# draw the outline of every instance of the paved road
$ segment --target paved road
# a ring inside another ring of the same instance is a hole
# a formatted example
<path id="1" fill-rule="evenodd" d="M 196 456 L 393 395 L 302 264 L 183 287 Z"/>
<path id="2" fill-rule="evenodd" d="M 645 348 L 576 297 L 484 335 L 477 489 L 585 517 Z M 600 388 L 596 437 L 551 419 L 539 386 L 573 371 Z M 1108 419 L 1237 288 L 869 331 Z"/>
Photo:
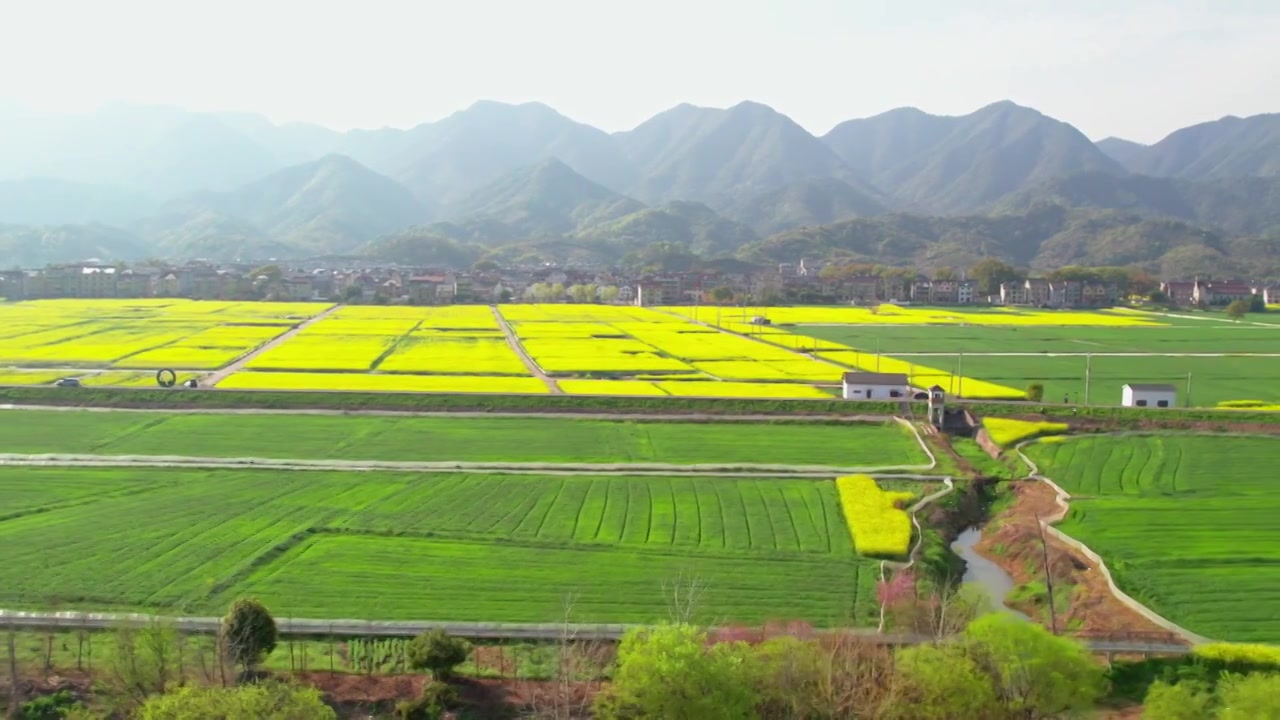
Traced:
<path id="1" fill-rule="evenodd" d="M 496 306 L 490 306 L 494 318 L 503 332 L 510 347 L 522 361 L 530 374 L 543 381 L 551 394 L 564 394 L 554 379 L 548 376 L 529 355 L 519 340 L 514 330 L 501 314 Z"/>
<path id="2" fill-rule="evenodd" d="M 293 328 L 265 344 L 243 355 L 228 365 L 204 377 L 200 384 L 205 387 L 213 387 L 232 374 L 243 369 L 247 363 L 257 356 L 278 346 L 295 336 L 305 328 L 331 315 L 342 306 L 334 304 L 323 312 L 300 323 Z"/>
<path id="3" fill-rule="evenodd" d="M 435 628 L 444 628 L 450 635 L 477 640 L 532 640 L 553 641 L 568 637 L 579 640 L 619 640 L 629 629 L 640 626 L 620 624 L 539 624 L 461 623 L 423 621 L 373 621 L 276 618 L 282 634 L 346 637 L 411 637 Z M 193 633 L 215 633 L 220 627 L 220 618 L 200 617 L 161 618 L 151 615 L 111 613 L 44 613 L 0 610 L 0 625 L 32 630 L 61 629 L 112 629 L 122 626 L 140 627 L 158 621 L 169 622 L 182 631 Z M 1190 647 L 1180 644 L 1123 640 L 1088 639 L 1083 642 L 1095 652 L 1132 653 L 1185 654 Z M 932 642 L 934 638 L 921 635 L 882 634 L 869 627 L 837 631 L 857 635 L 871 642 L 895 645 L 910 645 Z"/>

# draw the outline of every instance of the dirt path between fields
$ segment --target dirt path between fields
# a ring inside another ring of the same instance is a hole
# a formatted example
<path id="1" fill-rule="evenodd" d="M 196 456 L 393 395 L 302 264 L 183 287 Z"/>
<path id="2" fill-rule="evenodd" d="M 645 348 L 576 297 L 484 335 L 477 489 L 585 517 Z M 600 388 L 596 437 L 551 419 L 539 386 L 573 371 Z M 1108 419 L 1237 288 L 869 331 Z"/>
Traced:
<path id="1" fill-rule="evenodd" d="M 201 383 L 203 387 L 213 387 L 232 374 L 241 370 L 252 360 L 261 354 L 275 348 L 295 336 L 306 328 L 328 317 L 341 308 L 342 304 L 335 304 L 321 313 L 306 320 L 261 346 L 244 354 L 228 365 L 204 377 Z"/>
<path id="2" fill-rule="evenodd" d="M 140 467 L 156 468 L 313 470 L 322 471 L 457 472 L 504 474 L 576 475 L 584 474 L 690 476 L 761 477 L 773 478 L 792 477 L 831 479 L 839 475 L 862 473 L 882 478 L 939 482 L 942 477 L 912 472 L 922 468 L 907 466 L 842 467 L 835 466 L 744 463 L 714 463 L 684 464 L 651 462 L 631 463 L 557 463 L 541 462 L 401 461 L 261 458 L 255 457 L 208 457 L 151 455 L 23 454 L 0 454 L 0 466 L 57 467 Z"/>
<path id="3" fill-rule="evenodd" d="M 495 319 L 506 338 L 508 344 L 525 365 L 529 373 L 542 381 L 546 386 L 551 394 L 564 394 L 563 390 L 559 387 L 555 380 L 547 375 L 528 354 L 520 342 L 514 330 L 502 315 L 496 306 L 489 306 Z"/>

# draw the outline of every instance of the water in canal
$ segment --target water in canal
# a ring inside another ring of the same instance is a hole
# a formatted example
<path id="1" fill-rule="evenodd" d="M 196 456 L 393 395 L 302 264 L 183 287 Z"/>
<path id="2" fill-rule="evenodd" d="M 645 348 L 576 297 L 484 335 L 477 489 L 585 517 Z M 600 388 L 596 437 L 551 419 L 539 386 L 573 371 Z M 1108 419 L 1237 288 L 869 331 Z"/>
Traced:
<path id="1" fill-rule="evenodd" d="M 979 554 L 974 548 L 981 539 L 981 530 L 975 526 L 962 531 L 950 548 L 966 562 L 966 571 L 961 581 L 965 584 L 974 583 L 981 587 L 990 598 L 997 608 L 1022 618 L 1030 620 L 1024 614 L 1005 606 L 1003 600 L 1016 587 L 1013 579 L 995 563 Z"/>

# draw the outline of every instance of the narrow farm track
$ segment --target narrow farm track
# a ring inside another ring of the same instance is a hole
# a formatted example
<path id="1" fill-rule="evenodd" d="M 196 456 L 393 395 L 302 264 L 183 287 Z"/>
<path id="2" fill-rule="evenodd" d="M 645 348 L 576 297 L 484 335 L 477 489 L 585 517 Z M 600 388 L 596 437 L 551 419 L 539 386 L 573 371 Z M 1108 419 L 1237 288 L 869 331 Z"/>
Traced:
<path id="1" fill-rule="evenodd" d="M 206 376 L 201 383 L 206 387 L 214 387 L 220 382 L 236 372 L 240 371 L 255 357 L 282 344 L 296 335 L 306 328 L 324 319 L 344 306 L 335 304 L 324 311 L 300 323 L 293 328 L 261 346 L 243 355 L 228 365 Z"/>
<path id="2" fill-rule="evenodd" d="M 725 464 L 609 463 L 479 462 L 441 461 L 434 462 L 195 457 L 187 456 L 125 456 L 78 454 L 0 454 L 0 466 L 35 467 L 242 469 L 385 472 L 389 471 L 553 475 L 638 475 L 773 478 L 791 477 L 829 479 L 837 475 L 860 473 L 895 479 L 939 481 L 942 477 L 910 471 L 929 469 L 909 466 L 841 467 L 815 465 Z"/>
<path id="3" fill-rule="evenodd" d="M 500 312 L 497 306 L 489 306 L 495 319 L 506 338 L 508 344 L 512 350 L 521 359 L 529 373 L 543 382 L 551 394 L 564 394 L 563 390 L 559 387 L 555 380 L 547 375 L 528 354 L 520 342 L 514 330 Z"/>
<path id="4" fill-rule="evenodd" d="M 14 410 L 111 413 L 162 413 L 186 415 L 198 414 L 217 415 L 278 415 L 404 417 L 499 418 L 523 418 L 576 420 L 684 422 L 766 423 L 784 420 L 789 424 L 804 423 L 830 424 L 834 422 L 855 424 L 884 423 L 892 419 L 891 415 L 764 415 L 760 414 L 726 415 L 699 413 L 596 413 L 564 412 L 494 412 L 472 411 L 405 411 L 247 408 L 140 408 L 118 407 L 86 407 L 67 405 L 0 404 L 0 411 Z"/>
<path id="5" fill-rule="evenodd" d="M 471 623 L 414 621 L 396 622 L 337 619 L 276 618 L 277 625 L 282 634 L 287 636 L 306 635 L 356 638 L 371 637 L 412 637 L 436 628 L 444 629 L 449 635 L 475 640 L 560 640 L 567 635 L 577 640 L 617 641 L 631 628 L 644 626 L 617 624 L 557 624 Z M 123 626 L 145 627 L 160 621 L 171 624 L 178 630 L 190 633 L 217 633 L 221 626 L 221 619 L 206 617 L 168 617 L 139 614 L 76 612 L 27 612 L 0 609 L 0 624 L 23 629 L 79 629 L 112 630 Z M 1183 655 L 1190 651 L 1186 645 L 1088 639 L 1082 642 L 1096 653 L 1137 653 Z M 896 646 L 926 644 L 937 641 L 933 636 L 883 634 L 871 628 L 840 628 L 824 632 L 856 635 L 872 642 Z"/>

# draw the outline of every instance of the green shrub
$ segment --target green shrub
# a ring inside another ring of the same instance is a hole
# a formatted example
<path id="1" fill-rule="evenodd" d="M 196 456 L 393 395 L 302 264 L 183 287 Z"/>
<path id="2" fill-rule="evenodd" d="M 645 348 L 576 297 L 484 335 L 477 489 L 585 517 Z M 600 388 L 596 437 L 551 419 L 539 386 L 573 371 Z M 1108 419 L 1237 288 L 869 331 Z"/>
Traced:
<path id="1" fill-rule="evenodd" d="M 456 690 L 451 686 L 442 682 L 434 681 L 424 686 L 421 694 L 417 699 L 404 701 L 396 705 L 396 716 L 402 720 L 437 720 L 444 716 L 445 711 L 457 706 L 460 699 Z"/>
<path id="2" fill-rule="evenodd" d="M 431 672 L 435 680 L 445 680 L 450 676 L 454 668 L 466 660 L 472 650 L 470 644 L 463 639 L 450 637 L 443 629 L 437 628 L 414 638 L 409 645 L 407 654 L 410 667 Z"/>

